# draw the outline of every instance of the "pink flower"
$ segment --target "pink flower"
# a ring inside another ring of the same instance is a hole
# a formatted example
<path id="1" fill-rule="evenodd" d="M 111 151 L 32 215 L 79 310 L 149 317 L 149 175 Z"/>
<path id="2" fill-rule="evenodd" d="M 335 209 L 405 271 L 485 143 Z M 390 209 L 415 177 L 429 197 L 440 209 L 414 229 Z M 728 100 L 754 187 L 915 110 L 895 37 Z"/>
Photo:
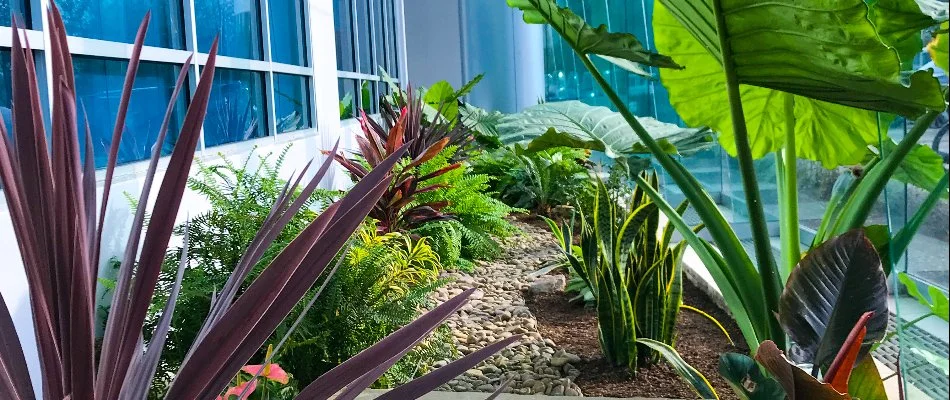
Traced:
<path id="1" fill-rule="evenodd" d="M 263 365 L 245 365 L 241 370 L 251 375 L 256 375 L 264 367 L 264 372 L 261 372 L 260 376 L 273 381 L 283 384 L 287 384 L 289 381 L 289 376 L 285 370 L 284 370 L 277 364 L 272 363 L 265 366 Z"/>
<path id="2" fill-rule="evenodd" d="M 252 380 L 233 387 L 228 388 L 228 389 L 223 396 L 219 396 L 216 400 L 230 400 L 232 396 L 236 396 L 238 400 L 245 400 L 255 391 L 257 384 L 256 380 Z M 250 386 L 246 393 L 242 397 L 241 395 L 249 384 Z"/>

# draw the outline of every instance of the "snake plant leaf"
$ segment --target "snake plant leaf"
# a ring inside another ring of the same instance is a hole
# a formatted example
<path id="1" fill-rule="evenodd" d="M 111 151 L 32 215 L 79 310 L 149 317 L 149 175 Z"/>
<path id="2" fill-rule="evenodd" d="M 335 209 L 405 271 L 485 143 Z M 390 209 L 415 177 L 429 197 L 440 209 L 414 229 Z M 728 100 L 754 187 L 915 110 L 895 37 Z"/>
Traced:
<path id="1" fill-rule="evenodd" d="M 509 7 L 518 8 L 524 12 L 523 18 L 526 23 L 533 24 L 549 24 L 573 48 L 580 54 L 603 56 L 607 60 L 613 62 L 617 59 L 634 63 L 663 68 L 683 68 L 671 58 L 651 51 L 644 47 L 638 38 L 628 33 L 610 33 L 605 25 L 601 25 L 595 28 L 586 23 L 581 17 L 575 14 L 568 7 L 559 7 L 556 0 L 506 0 Z M 631 70 L 628 63 L 618 63 L 620 67 Z"/>
<path id="2" fill-rule="evenodd" d="M 683 71 L 665 70 L 660 73 L 662 82 L 669 92 L 672 104 L 688 126 L 708 126 L 718 133 L 718 141 L 729 154 L 736 156 L 736 143 L 730 116 L 726 87 L 720 62 L 704 48 L 703 42 L 692 36 L 667 8 L 657 3 L 654 13 L 655 40 L 658 48 L 677 57 L 689 68 Z M 864 160 L 869 145 L 878 144 L 880 128 L 875 113 L 796 95 L 794 112 L 796 123 L 795 129 L 798 157 L 821 162 L 825 168 L 859 164 Z M 789 95 L 776 90 L 748 85 L 740 85 L 753 158 L 761 158 L 784 147 L 786 117 L 783 111 L 784 97 Z"/>
<path id="3" fill-rule="evenodd" d="M 633 130 L 620 113 L 613 111 L 606 107 L 591 106 L 579 101 L 548 102 L 530 107 L 517 114 L 506 116 L 498 126 L 500 139 L 504 144 L 528 143 L 528 151 L 538 151 L 555 147 L 572 147 L 600 151 L 615 159 L 646 152 Z M 712 138 L 708 129 L 683 128 L 675 125 L 661 122 L 649 117 L 637 117 L 655 139 L 665 141 L 668 151 L 681 154 L 695 152 L 711 146 Z"/>
<path id="4" fill-rule="evenodd" d="M 923 42 L 921 36 L 922 30 L 938 24 L 939 22 L 929 15 L 922 12 L 920 5 L 914 0 L 865 0 L 869 7 L 868 18 L 873 22 L 882 41 L 887 45 L 896 49 L 903 69 L 908 70 L 913 69 L 913 59 L 923 48 Z"/>
<path id="5" fill-rule="evenodd" d="M 692 390 L 703 399 L 719 399 L 719 397 L 707 378 L 683 359 L 674 348 L 664 343 L 649 339 L 641 338 L 636 341 L 658 352 L 684 381 L 689 384 Z"/>
<path id="6" fill-rule="evenodd" d="M 945 21 L 940 25 L 939 32 L 929 44 L 928 43 L 927 49 L 935 64 L 946 72 L 946 71 L 950 70 L 950 55 L 950 38 L 948 38 L 948 29 L 950 29 L 950 24 Z"/>
<path id="7" fill-rule="evenodd" d="M 939 84 L 930 71 L 920 71 L 910 76 L 909 87 L 902 83 L 900 61 L 897 51 L 882 42 L 874 25 L 868 17 L 869 8 L 863 0 L 784 0 L 765 2 L 753 0 L 659 0 L 663 7 L 656 7 L 660 14 L 668 14 L 661 22 L 668 27 L 673 18 L 681 28 L 674 36 L 664 37 L 672 32 L 656 32 L 656 46 L 662 53 L 677 57 L 688 53 L 670 51 L 670 43 L 690 38 L 701 43 L 707 53 L 721 65 L 721 52 L 715 28 L 714 5 L 719 7 L 725 19 L 726 32 L 720 32 L 730 47 L 739 83 L 791 93 L 814 99 L 868 110 L 892 113 L 914 118 L 929 110 L 944 110 L 945 104 Z M 880 8 L 881 18 L 891 18 L 888 9 Z M 692 70 L 695 65 L 686 59 L 679 59 Z M 693 82 L 693 87 L 713 88 Z M 689 75 L 700 76 L 691 71 Z"/>
<path id="8" fill-rule="evenodd" d="M 789 276 L 784 292 L 780 298 L 778 320 L 789 336 L 800 346 L 805 357 L 815 365 L 824 368 L 830 364 L 855 325 L 866 311 L 875 313 L 868 322 L 862 355 L 866 353 L 871 344 L 883 338 L 886 330 L 888 310 L 886 278 L 877 252 L 863 230 L 857 229 L 827 241 L 807 254 Z"/>
<path id="9" fill-rule="evenodd" d="M 850 400 L 851 396 L 837 392 L 830 384 L 820 382 L 803 370 L 789 363 L 780 349 L 771 340 L 765 340 L 756 351 L 755 360 L 768 370 L 774 379 L 779 382 L 784 389 L 789 400 Z"/>
<path id="10" fill-rule="evenodd" d="M 771 400 L 784 398 L 785 394 L 784 390 L 780 384 L 770 377 L 764 375 L 754 360 L 747 355 L 735 353 L 722 353 L 719 360 L 719 373 L 727 382 L 739 398 L 743 400 Z"/>

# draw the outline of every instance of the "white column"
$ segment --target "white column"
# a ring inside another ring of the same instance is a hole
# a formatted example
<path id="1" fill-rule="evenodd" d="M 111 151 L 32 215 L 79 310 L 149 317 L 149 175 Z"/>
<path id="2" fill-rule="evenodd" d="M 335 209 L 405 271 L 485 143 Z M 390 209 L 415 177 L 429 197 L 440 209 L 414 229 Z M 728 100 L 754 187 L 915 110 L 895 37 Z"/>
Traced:
<path id="1" fill-rule="evenodd" d="M 343 149 L 348 141 L 343 138 L 339 115 L 339 99 L 333 5 L 333 0 L 308 0 L 309 14 L 310 51 L 313 73 L 312 92 L 316 113 L 314 117 L 315 125 L 319 130 L 318 150 L 330 150 L 338 139 Z M 340 173 L 339 168 L 334 168 L 335 172 L 330 174 L 323 184 L 324 188 L 336 188 L 348 184 L 348 179 Z M 316 161 L 322 161 L 322 157 L 316 157 Z"/>

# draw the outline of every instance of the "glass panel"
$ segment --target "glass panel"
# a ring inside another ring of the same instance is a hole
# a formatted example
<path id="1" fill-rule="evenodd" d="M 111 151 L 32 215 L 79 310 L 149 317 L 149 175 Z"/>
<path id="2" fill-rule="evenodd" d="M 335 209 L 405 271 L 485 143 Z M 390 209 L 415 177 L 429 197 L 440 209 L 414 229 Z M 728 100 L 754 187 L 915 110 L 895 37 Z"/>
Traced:
<path id="1" fill-rule="evenodd" d="M 79 133 L 84 136 L 85 122 L 82 106 L 87 114 L 93 144 L 96 168 L 106 165 L 114 125 L 128 62 L 124 61 L 73 56 L 76 81 Z M 180 67 L 170 64 L 141 62 L 135 80 L 117 160 L 119 164 L 141 160 L 149 158 L 164 117 L 166 106 L 170 100 Z M 176 142 L 187 107 L 185 89 L 179 94 L 165 141 L 162 145 L 162 154 L 169 154 Z"/>
<path id="2" fill-rule="evenodd" d="M 357 48 L 358 72 L 369 74 L 373 74 L 373 66 L 371 40 L 372 36 L 370 26 L 370 14 L 368 4 L 369 0 L 356 0 L 356 22 L 357 30 L 356 34 L 357 40 Z"/>
<path id="3" fill-rule="evenodd" d="M 146 13 L 151 10 L 151 16 L 146 36 L 145 44 L 151 46 L 180 49 L 184 49 L 184 33 L 181 1 L 177 0 L 61 0 L 56 2 L 60 8 L 68 35 L 127 43 L 133 43 L 138 29 Z"/>
<path id="4" fill-rule="evenodd" d="M 389 11 L 387 15 L 390 35 L 388 35 L 387 39 L 388 54 L 390 55 L 388 67 L 387 71 L 392 77 L 397 78 L 399 77 L 399 68 L 398 59 L 399 59 L 396 30 L 395 5 L 394 0 L 384 0 L 387 4 Z"/>
<path id="5" fill-rule="evenodd" d="M 11 51 L 4 49 L 0 51 L 0 115 L 9 135 L 12 131 L 12 114 L 11 109 L 12 105 L 11 90 Z M 4 3 L 0 3 L 0 9 L 7 5 Z"/>
<path id="6" fill-rule="evenodd" d="M 220 34 L 219 47 L 219 54 L 226 56 L 250 59 L 262 59 L 262 55 L 259 0 L 195 0 L 195 10 L 197 25 L 198 47 L 201 52 L 208 52 L 215 37 Z"/>
<path id="7" fill-rule="evenodd" d="M 310 80 L 306 77 L 302 76 L 274 73 L 274 79 L 275 107 L 277 119 L 277 133 L 284 133 L 312 127 L 310 111 L 310 99 L 309 92 Z"/>
<path id="8" fill-rule="evenodd" d="M 28 0 L 0 0 L 0 26 L 10 26 L 12 16 L 17 16 L 21 25 L 30 28 L 31 24 L 31 17 L 29 13 Z"/>
<path id="9" fill-rule="evenodd" d="M 372 11 L 373 15 L 372 21 L 373 39 L 373 51 L 374 57 L 372 67 L 373 75 L 380 75 L 378 68 L 386 68 L 387 64 L 387 43 L 385 39 L 387 35 L 391 35 L 384 21 L 389 17 L 385 10 L 385 2 L 377 0 L 373 2 L 373 7 Z"/>
<path id="10" fill-rule="evenodd" d="M 208 106 L 208 113 L 204 124 L 205 146 L 209 147 L 267 136 L 267 122 L 265 112 L 263 90 L 263 74 L 255 71 L 236 70 L 219 68 L 215 70 L 214 82 Z"/>
<path id="11" fill-rule="evenodd" d="M 339 79 L 339 85 L 340 107 L 341 119 L 347 119 L 355 117 L 357 108 L 357 99 L 360 95 L 357 89 L 357 81 L 352 79 Z"/>
<path id="12" fill-rule="evenodd" d="M 338 70 L 345 71 L 355 71 L 354 34 L 352 16 L 352 0 L 334 0 L 334 13 L 336 40 L 336 46 Z"/>
<path id="13" fill-rule="evenodd" d="M 273 62 L 306 66 L 308 62 L 307 55 L 306 31 L 304 5 L 302 0 L 268 0 L 271 37 L 271 54 Z"/>

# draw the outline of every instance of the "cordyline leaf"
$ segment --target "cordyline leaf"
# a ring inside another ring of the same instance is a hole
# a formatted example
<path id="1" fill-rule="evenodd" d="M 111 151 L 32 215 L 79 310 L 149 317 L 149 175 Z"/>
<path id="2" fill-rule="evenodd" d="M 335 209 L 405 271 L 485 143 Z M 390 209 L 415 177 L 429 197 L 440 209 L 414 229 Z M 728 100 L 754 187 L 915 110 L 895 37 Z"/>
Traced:
<path id="1" fill-rule="evenodd" d="M 847 393 L 843 394 L 836 391 L 830 384 L 822 383 L 801 369 L 788 362 L 781 350 L 772 341 L 768 340 L 762 343 L 756 352 L 755 359 L 771 373 L 773 378 L 781 384 L 789 400 L 850 400 L 851 398 Z"/>
<path id="2" fill-rule="evenodd" d="M 314 399 L 321 399 L 328 398 L 344 388 L 353 389 L 350 385 L 365 375 L 372 372 L 378 365 L 402 356 L 466 303 L 469 296 L 477 289 L 469 289 L 426 313 L 409 324 L 383 339 L 373 346 L 365 350 L 329 371 L 301 391 L 299 398 Z M 366 383 L 367 388 L 375 379 Z"/>
<path id="3" fill-rule="evenodd" d="M 781 385 L 769 376 L 764 375 L 753 359 L 746 355 L 735 353 L 725 353 L 720 356 L 718 369 L 720 374 L 727 382 L 739 398 L 746 400 L 771 400 L 784 398 L 785 392 Z"/>
<path id="4" fill-rule="evenodd" d="M 482 361 L 520 339 L 521 335 L 515 335 L 486 346 L 458 360 L 454 361 L 423 376 L 415 379 L 380 396 L 377 400 L 415 399 L 436 389 L 446 382 L 474 367 Z"/>
<path id="5" fill-rule="evenodd" d="M 34 395 L 27 365 L 15 327 L 2 293 L 0 293 L 0 397 L 7 399 L 33 399 Z M 5 128 L 2 133 L 6 135 Z"/>
<path id="6" fill-rule="evenodd" d="M 817 368 L 825 369 L 845 343 L 851 330 L 866 312 L 874 312 L 867 325 L 867 332 L 860 357 L 866 354 L 871 344 L 883 338 L 887 323 L 887 293 L 886 278 L 876 251 L 862 230 L 854 230 L 826 242 L 806 255 L 790 275 L 779 303 L 779 321 L 789 336 L 800 346 L 805 357 Z"/>
<path id="7" fill-rule="evenodd" d="M 795 7 L 790 0 L 762 3 L 751 0 L 722 0 L 734 55 L 753 157 L 760 158 L 783 147 L 785 142 L 784 96 L 794 95 L 795 129 L 798 157 L 819 161 L 827 168 L 861 163 L 868 145 L 875 145 L 887 121 L 880 124 L 874 111 L 892 112 L 913 117 L 929 109 L 943 109 L 943 101 L 938 82 L 925 71 L 914 74 L 910 88 L 900 82 L 900 64 L 896 52 L 880 42 L 872 24 L 866 17 L 867 7 L 862 0 L 808 0 Z M 688 66 L 685 71 L 662 70 L 661 78 L 678 113 L 691 126 L 708 126 L 720 134 L 719 141 L 731 155 L 737 154 L 722 70 L 711 0 L 661 0 L 656 6 L 653 20 L 657 48 Z"/>
<path id="8" fill-rule="evenodd" d="M 505 144 L 528 143 L 528 151 L 539 151 L 556 147 L 570 147 L 601 151 L 611 158 L 618 158 L 640 153 L 645 153 L 639 140 L 633 130 L 620 114 L 605 107 L 591 106 L 579 101 L 565 101 L 545 103 L 530 107 L 517 114 L 506 116 L 498 126 L 500 140 Z M 655 139 L 664 139 L 671 145 L 669 151 L 673 153 L 689 154 L 706 148 L 712 145 L 712 137 L 707 129 L 682 128 L 675 125 L 661 122 L 649 117 L 637 117 Z"/>
<path id="9" fill-rule="evenodd" d="M 559 7 L 555 0 L 507 0 L 507 4 L 511 7 L 516 7 L 524 12 L 523 21 L 532 24 L 549 24 L 572 47 L 580 54 L 606 56 L 608 60 L 613 58 L 650 66 L 665 68 L 683 68 L 668 56 L 663 55 L 647 50 L 635 35 L 627 33 L 610 33 L 605 25 L 601 25 L 596 28 L 589 25 L 579 16 L 575 14 L 567 7 Z"/>
<path id="10" fill-rule="evenodd" d="M 948 29 L 950 29 L 950 24 L 946 21 L 939 26 L 939 32 L 929 44 L 926 48 L 935 64 L 946 72 L 950 70 L 950 38 L 948 38 Z"/>
<path id="11" fill-rule="evenodd" d="M 869 5 L 868 17 L 873 23 L 882 41 L 887 45 L 896 49 L 898 53 L 903 69 L 908 70 L 912 69 L 914 57 L 922 51 L 923 45 L 920 31 L 940 23 L 932 17 L 922 12 L 919 4 L 914 0 L 865 0 Z"/>

